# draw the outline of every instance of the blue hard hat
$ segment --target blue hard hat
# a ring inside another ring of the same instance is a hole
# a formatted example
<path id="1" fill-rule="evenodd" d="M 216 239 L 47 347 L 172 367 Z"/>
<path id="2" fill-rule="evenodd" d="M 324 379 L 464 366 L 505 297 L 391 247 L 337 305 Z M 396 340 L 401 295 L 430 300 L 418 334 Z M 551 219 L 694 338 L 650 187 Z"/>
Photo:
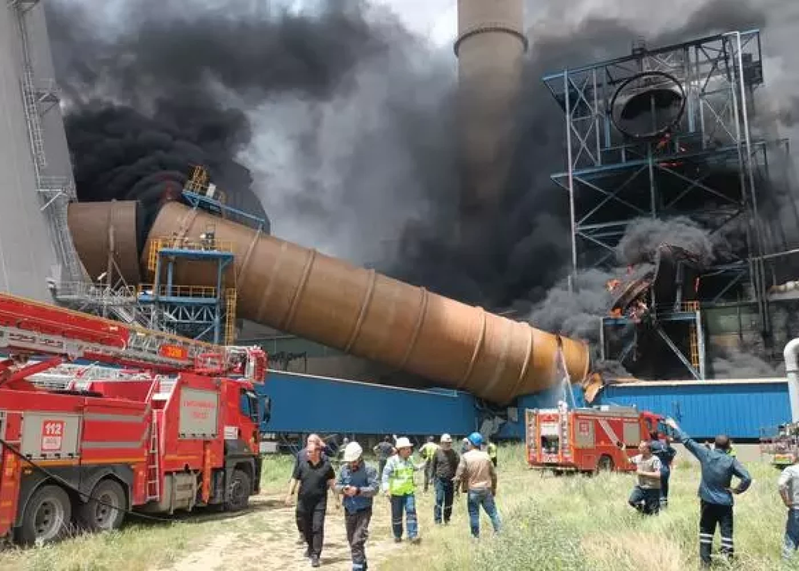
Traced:
<path id="1" fill-rule="evenodd" d="M 468 439 L 473 446 L 478 447 L 482 446 L 483 443 L 483 439 L 482 435 L 478 432 L 474 432 L 468 436 Z"/>

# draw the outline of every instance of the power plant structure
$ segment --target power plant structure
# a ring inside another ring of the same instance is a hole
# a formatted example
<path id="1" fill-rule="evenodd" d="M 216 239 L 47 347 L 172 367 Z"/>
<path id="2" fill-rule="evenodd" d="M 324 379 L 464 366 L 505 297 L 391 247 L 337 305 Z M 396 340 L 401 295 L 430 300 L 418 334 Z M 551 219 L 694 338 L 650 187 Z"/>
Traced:
<path id="1" fill-rule="evenodd" d="M 47 284 L 82 281 L 83 274 L 68 232 L 66 218 L 67 203 L 76 199 L 75 189 L 47 32 L 44 8 L 40 2 L 31 0 L 12 0 L 0 6 L 0 126 L 0 199 L 3 205 L 0 209 L 0 289 L 41 300 L 51 299 Z"/>
<path id="2" fill-rule="evenodd" d="M 529 44 L 524 32 L 524 0 L 499 0 L 488 2 L 480 0 L 458 0 L 458 36 L 454 43 L 454 52 L 458 60 L 459 131 L 461 160 L 461 215 L 460 232 L 461 240 L 468 244 L 483 221 L 492 219 L 500 202 L 509 171 L 512 154 L 514 127 L 521 86 L 524 56 Z"/>
<path id="3" fill-rule="evenodd" d="M 662 244 L 651 258 L 637 261 L 652 266 L 642 274 L 631 267 L 608 284 L 615 301 L 600 325 L 602 358 L 619 361 L 636 376 L 645 379 L 684 378 L 701 380 L 715 377 L 712 355 L 720 350 L 748 351 L 753 348 L 767 360 L 781 361 L 781 349 L 797 332 L 797 326 L 784 322 L 775 325 L 775 314 L 786 308 L 795 314 L 795 303 L 772 294 L 790 278 L 779 264 L 789 253 L 782 228 L 765 222 L 762 210 L 773 175 L 768 171 L 777 153 L 787 157 L 785 141 L 773 143 L 752 126 L 757 104 L 756 90 L 764 83 L 759 30 L 722 34 L 654 49 L 638 43 L 627 56 L 549 74 L 542 79 L 564 113 L 566 133 L 566 170 L 552 175 L 552 180 L 567 191 L 571 209 L 572 271 L 617 265 L 618 244 L 630 226 L 643 220 L 667 220 L 683 216 L 699 224 L 713 238 L 736 243 L 725 259 L 703 259 L 672 244 Z"/>
<path id="4" fill-rule="evenodd" d="M 408 434 L 455 431 L 428 421 L 437 415 L 464 432 L 477 428 L 502 438 L 521 438 L 525 431 L 519 409 L 547 407 L 568 396 L 563 385 L 590 380 L 589 348 L 581 340 L 558 336 L 270 236 L 269 220 L 229 204 L 201 165 L 185 165 L 192 171 L 182 191 L 165 199 L 149 228 L 136 201 L 77 203 L 41 2 L 16 0 L 0 8 L 1 82 L 3 159 L 0 219 L 1 288 L 13 293 L 59 303 L 126 322 L 212 342 L 231 344 L 242 318 L 266 326 L 276 333 L 263 347 L 273 355 L 299 355 L 298 342 L 310 343 L 339 355 L 354 355 L 392 371 L 407 371 L 428 389 L 382 386 L 368 375 L 355 381 L 272 370 L 263 389 L 273 399 L 275 412 L 264 432 L 353 431 L 376 434 L 397 426 L 400 402 L 424 413 L 425 419 L 401 431 Z M 719 223 L 716 232 L 741 219 L 746 240 L 737 258 L 709 265 L 676 245 L 663 243 L 646 271 L 618 277 L 612 306 L 601 322 L 603 358 L 618 360 L 639 378 L 678 378 L 680 366 L 695 383 L 674 381 L 683 393 L 666 408 L 698 401 L 695 393 L 710 390 L 740 403 L 741 391 L 761 394 L 764 384 L 781 404 L 747 414 L 749 425 L 730 415 L 687 417 L 666 409 L 699 438 L 724 429 L 737 439 L 754 438 L 751 427 L 782 422 L 788 403 L 786 379 L 741 382 L 709 381 L 709 345 L 740 345 L 757 338 L 775 344 L 780 332 L 774 325 L 769 281 L 782 279 L 771 261 L 784 253 L 759 218 L 757 184 L 766 178 L 768 144 L 756 137 L 749 118 L 755 88 L 763 82 L 758 31 L 726 34 L 653 50 L 640 47 L 625 58 L 563 71 L 544 78 L 566 117 L 567 170 L 552 177 L 567 190 L 572 209 L 573 270 L 608 262 L 626 228 L 637 218 L 659 219 L 676 213 Z M 508 170 L 514 113 L 518 100 L 525 49 L 523 0 L 460 0 L 456 52 L 459 64 L 464 175 L 462 229 L 494 211 Z M 634 404 L 641 382 L 609 387 L 587 383 L 586 397 L 598 403 L 621 400 Z M 337 400 L 347 398 L 383 413 L 339 423 Z"/>

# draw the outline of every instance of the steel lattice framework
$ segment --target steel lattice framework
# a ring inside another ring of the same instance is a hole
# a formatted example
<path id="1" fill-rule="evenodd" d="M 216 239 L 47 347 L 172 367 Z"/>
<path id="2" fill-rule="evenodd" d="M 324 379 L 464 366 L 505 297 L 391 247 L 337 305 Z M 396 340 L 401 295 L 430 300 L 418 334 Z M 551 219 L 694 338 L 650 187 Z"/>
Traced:
<path id="1" fill-rule="evenodd" d="M 570 202 L 573 270 L 613 264 L 617 246 L 631 222 L 643 218 L 665 218 L 685 214 L 714 233 L 734 229 L 744 236 L 743 245 L 730 259 L 708 271 L 704 277 L 718 281 L 709 302 L 721 301 L 743 282 L 750 281 L 752 301 L 756 301 L 763 331 L 769 330 L 764 259 L 770 258 L 767 246 L 771 230 L 759 223 L 758 186 L 769 179 L 769 150 L 774 148 L 755 132 L 751 124 L 755 92 L 763 83 L 760 31 L 724 33 L 656 49 L 636 46 L 628 56 L 546 75 L 543 80 L 564 113 L 566 133 L 566 170 L 550 175 L 553 181 L 568 192 Z M 672 90 L 683 104 L 670 127 L 641 138 L 622 131 L 616 118 L 623 91 L 629 85 L 631 97 L 651 89 Z M 678 348 L 667 342 L 695 378 L 703 377 L 704 347 L 689 361 Z M 663 314 L 661 320 L 673 319 L 701 323 L 698 312 Z"/>
<path id="2" fill-rule="evenodd" d="M 763 253 L 757 216 L 757 181 L 767 177 L 768 161 L 766 141 L 754 138 L 750 124 L 754 90 L 763 83 L 760 32 L 732 32 L 656 49 L 637 48 L 629 56 L 548 75 L 542 78 L 565 114 L 567 170 L 552 175 L 551 180 L 569 192 L 572 224 L 572 267 L 593 267 L 612 260 L 617 244 L 631 221 L 645 216 L 653 218 L 687 214 L 700 219 L 714 233 L 738 220 L 747 233 L 747 250 L 739 259 L 716 270 L 728 273 L 733 283 L 749 275 L 757 298 L 763 298 L 763 276 L 755 261 Z M 614 125 L 612 103 L 619 86 L 648 71 L 666 74 L 678 81 L 685 98 L 684 114 L 666 136 L 647 140 L 634 140 L 624 136 Z M 732 176 L 717 176 L 721 172 Z"/>

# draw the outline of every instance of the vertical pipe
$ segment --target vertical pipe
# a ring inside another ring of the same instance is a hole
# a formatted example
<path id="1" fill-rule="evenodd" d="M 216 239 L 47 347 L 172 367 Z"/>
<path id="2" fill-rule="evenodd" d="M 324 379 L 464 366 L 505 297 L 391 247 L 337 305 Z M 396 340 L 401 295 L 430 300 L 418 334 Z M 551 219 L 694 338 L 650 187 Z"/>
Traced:
<path id="1" fill-rule="evenodd" d="M 593 90 L 593 108 L 595 132 L 596 146 L 596 158 L 595 165 L 599 167 L 602 163 L 601 148 L 600 124 L 599 105 L 597 89 L 597 71 L 596 68 L 592 70 Z"/>
<path id="2" fill-rule="evenodd" d="M 699 358 L 699 371 L 701 380 L 707 380 L 706 367 L 706 352 L 704 340 L 704 333 L 702 323 L 701 311 L 697 310 L 695 313 L 696 331 L 698 348 Z"/>
<path id="3" fill-rule="evenodd" d="M 564 87 L 566 126 L 568 173 L 568 180 L 570 207 L 572 242 L 571 246 L 572 252 L 572 274 L 576 279 L 577 269 L 577 238 L 576 215 L 573 169 L 572 135 L 571 108 L 568 69 L 565 69 L 563 74 L 564 80 Z M 574 292 L 574 284 L 572 283 L 569 291 Z"/>
<path id="4" fill-rule="evenodd" d="M 786 367 L 791 413 L 791 421 L 795 423 L 799 421 L 799 368 L 797 365 L 797 352 L 799 352 L 799 338 L 795 338 L 786 344 L 783 354 Z"/>

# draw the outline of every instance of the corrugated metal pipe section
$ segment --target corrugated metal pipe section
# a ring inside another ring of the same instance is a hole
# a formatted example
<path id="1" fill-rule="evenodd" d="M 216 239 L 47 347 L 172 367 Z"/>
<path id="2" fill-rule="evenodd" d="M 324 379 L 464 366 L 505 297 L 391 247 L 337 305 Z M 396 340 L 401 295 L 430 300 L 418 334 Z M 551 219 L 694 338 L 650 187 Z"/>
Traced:
<path id="1" fill-rule="evenodd" d="M 154 239 L 178 236 L 195 240 L 211 226 L 218 241 L 234 245 L 239 316 L 346 352 L 428 378 L 447 387 L 464 390 L 495 403 L 505 404 L 517 396 L 547 389 L 559 382 L 557 370 L 558 346 L 562 342 L 564 365 L 574 383 L 585 378 L 590 363 L 587 347 L 581 342 L 558 336 L 458 302 L 314 251 L 172 201 L 161 209 L 151 229 L 141 260 L 142 271 L 147 275 L 146 260 Z M 176 265 L 175 284 L 212 285 L 216 273 L 211 264 L 189 263 Z M 71 206 L 70 223 L 78 245 L 88 241 L 77 237 L 94 226 L 82 223 L 84 207 L 96 217 L 97 204 Z M 117 251 L 129 255 L 130 248 L 117 246 Z M 135 233 L 119 231 L 117 237 L 130 236 Z M 85 255 L 96 256 L 96 247 Z"/>

